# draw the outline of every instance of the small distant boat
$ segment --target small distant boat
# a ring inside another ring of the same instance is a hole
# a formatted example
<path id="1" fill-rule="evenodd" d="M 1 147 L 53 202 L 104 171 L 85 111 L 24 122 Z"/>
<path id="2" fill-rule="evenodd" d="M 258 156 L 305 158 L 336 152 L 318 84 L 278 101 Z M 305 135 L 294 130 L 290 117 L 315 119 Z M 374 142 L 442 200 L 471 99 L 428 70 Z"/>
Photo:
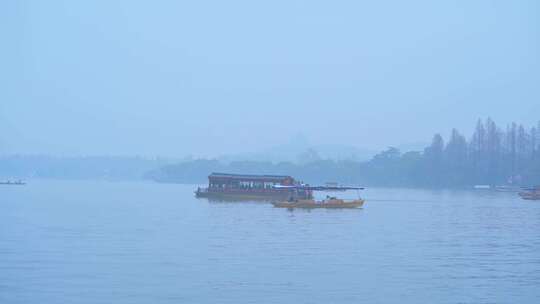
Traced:
<path id="1" fill-rule="evenodd" d="M 484 190 L 491 189 L 491 186 L 489 185 L 474 185 L 473 188 L 477 190 Z"/>
<path id="2" fill-rule="evenodd" d="M 527 200 L 540 200 L 540 186 L 535 186 L 537 187 L 523 189 L 525 190 L 523 191 L 518 193 L 521 198 Z"/>
<path id="3" fill-rule="evenodd" d="M 346 208 L 357 208 L 362 207 L 365 201 L 361 199 L 355 200 L 346 201 L 342 199 L 331 198 L 327 199 L 318 201 L 314 200 L 302 200 L 279 202 L 273 202 L 274 207 L 291 209 L 298 208 L 310 209 L 319 208 L 333 208 L 337 209 Z"/>
<path id="4" fill-rule="evenodd" d="M 21 180 L 13 181 L 10 180 L 6 181 L 0 181 L 0 185 L 26 185 L 26 182 L 25 182 Z"/>
<path id="5" fill-rule="evenodd" d="M 345 191 L 348 189 L 345 189 L 342 187 L 336 182 L 326 182 L 324 188 L 325 189 L 320 191 L 324 191 L 335 192 L 340 191 Z"/>
<path id="6" fill-rule="evenodd" d="M 495 187 L 495 191 L 502 192 L 519 192 L 523 189 L 517 186 L 513 186 L 503 185 L 501 186 L 497 186 Z"/>

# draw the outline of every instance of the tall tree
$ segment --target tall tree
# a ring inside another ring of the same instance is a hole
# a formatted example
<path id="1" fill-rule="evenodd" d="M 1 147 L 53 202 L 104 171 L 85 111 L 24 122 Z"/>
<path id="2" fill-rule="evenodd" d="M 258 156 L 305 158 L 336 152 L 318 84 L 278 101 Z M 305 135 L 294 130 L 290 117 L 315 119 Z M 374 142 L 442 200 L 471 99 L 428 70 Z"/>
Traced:
<path id="1" fill-rule="evenodd" d="M 532 127 L 530 131 L 531 149 L 531 160 L 534 161 L 536 160 L 536 156 L 538 137 L 538 132 L 536 128 L 534 127 Z"/>
<path id="2" fill-rule="evenodd" d="M 500 176 L 502 176 L 500 165 L 501 141 L 500 137 L 500 133 L 495 123 L 489 118 L 488 118 L 486 122 L 486 132 L 484 158 L 485 156 L 485 168 L 483 180 L 490 184 L 500 183 Z"/>
<path id="3" fill-rule="evenodd" d="M 456 129 L 453 129 L 451 133 L 450 139 L 445 148 L 444 157 L 446 165 L 446 170 L 445 174 L 447 178 L 447 182 L 452 185 L 460 185 L 465 184 L 468 180 L 466 172 L 467 170 L 467 143 L 465 137 L 459 133 Z"/>
<path id="4" fill-rule="evenodd" d="M 486 131 L 483 123 L 480 118 L 477 123 L 475 131 L 473 134 L 470 145 L 471 165 L 472 166 L 471 171 L 472 177 L 475 183 L 485 183 L 484 177 L 485 173 L 487 167 L 485 159 L 486 149 Z"/>
<path id="5" fill-rule="evenodd" d="M 444 141 L 440 134 L 435 134 L 433 138 L 430 146 L 425 149 L 424 153 L 426 168 L 426 177 L 431 178 L 429 183 L 433 186 L 438 186 L 442 185 L 444 173 L 443 163 Z"/>
<path id="6" fill-rule="evenodd" d="M 511 180 L 514 180 L 516 173 L 517 156 L 516 141 L 517 125 L 513 122 L 509 131 L 508 138 L 509 136 L 509 143 L 508 141 L 509 146 L 510 156 L 511 170 L 510 172 Z"/>

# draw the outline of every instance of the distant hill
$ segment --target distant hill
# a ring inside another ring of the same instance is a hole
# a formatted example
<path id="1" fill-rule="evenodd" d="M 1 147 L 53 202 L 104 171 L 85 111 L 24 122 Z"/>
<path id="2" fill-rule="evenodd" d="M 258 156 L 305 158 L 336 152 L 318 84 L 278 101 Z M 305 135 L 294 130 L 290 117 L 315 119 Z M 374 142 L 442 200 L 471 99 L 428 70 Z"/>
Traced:
<path id="1" fill-rule="evenodd" d="M 365 161 L 371 159 L 378 151 L 367 149 L 363 149 L 350 145 L 331 144 L 321 145 L 312 145 L 303 135 L 297 135 L 288 142 L 284 144 L 280 145 L 264 150 L 246 153 L 231 154 L 218 157 L 218 160 L 225 162 L 238 161 L 259 161 L 280 162 L 284 161 L 296 163 L 304 163 L 321 159 L 334 160 L 342 160 Z M 307 155 L 309 158 L 305 159 Z"/>

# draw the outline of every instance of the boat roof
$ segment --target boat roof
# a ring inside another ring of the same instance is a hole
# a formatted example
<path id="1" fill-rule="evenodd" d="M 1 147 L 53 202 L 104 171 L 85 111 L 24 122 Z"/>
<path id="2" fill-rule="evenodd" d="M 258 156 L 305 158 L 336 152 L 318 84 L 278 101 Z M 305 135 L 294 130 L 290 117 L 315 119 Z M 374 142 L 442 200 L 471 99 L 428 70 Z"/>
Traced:
<path id="1" fill-rule="evenodd" d="M 243 180 L 263 180 L 267 181 L 271 180 L 280 181 L 288 179 L 294 179 L 290 176 L 284 175 L 258 175 L 242 174 L 238 174 L 224 173 L 214 172 L 209 175 L 209 179 L 213 178 Z"/>

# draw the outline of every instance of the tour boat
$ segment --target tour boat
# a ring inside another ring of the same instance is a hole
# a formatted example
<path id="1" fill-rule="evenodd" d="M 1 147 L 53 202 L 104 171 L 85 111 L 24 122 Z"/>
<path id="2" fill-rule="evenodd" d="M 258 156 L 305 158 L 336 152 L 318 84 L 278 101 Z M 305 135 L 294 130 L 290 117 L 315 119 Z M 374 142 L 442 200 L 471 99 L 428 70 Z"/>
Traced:
<path id="1" fill-rule="evenodd" d="M 303 184 L 290 176 L 282 175 L 255 175 L 241 174 L 219 173 L 213 173 L 208 176 L 208 187 L 202 188 L 200 187 L 196 189 L 195 196 L 199 198 L 207 198 L 211 200 L 264 200 L 268 201 L 280 199 L 285 200 L 294 195 L 300 199 L 312 199 L 312 191 L 307 189 L 301 190 L 289 188 L 289 186 L 295 186 Z"/>

